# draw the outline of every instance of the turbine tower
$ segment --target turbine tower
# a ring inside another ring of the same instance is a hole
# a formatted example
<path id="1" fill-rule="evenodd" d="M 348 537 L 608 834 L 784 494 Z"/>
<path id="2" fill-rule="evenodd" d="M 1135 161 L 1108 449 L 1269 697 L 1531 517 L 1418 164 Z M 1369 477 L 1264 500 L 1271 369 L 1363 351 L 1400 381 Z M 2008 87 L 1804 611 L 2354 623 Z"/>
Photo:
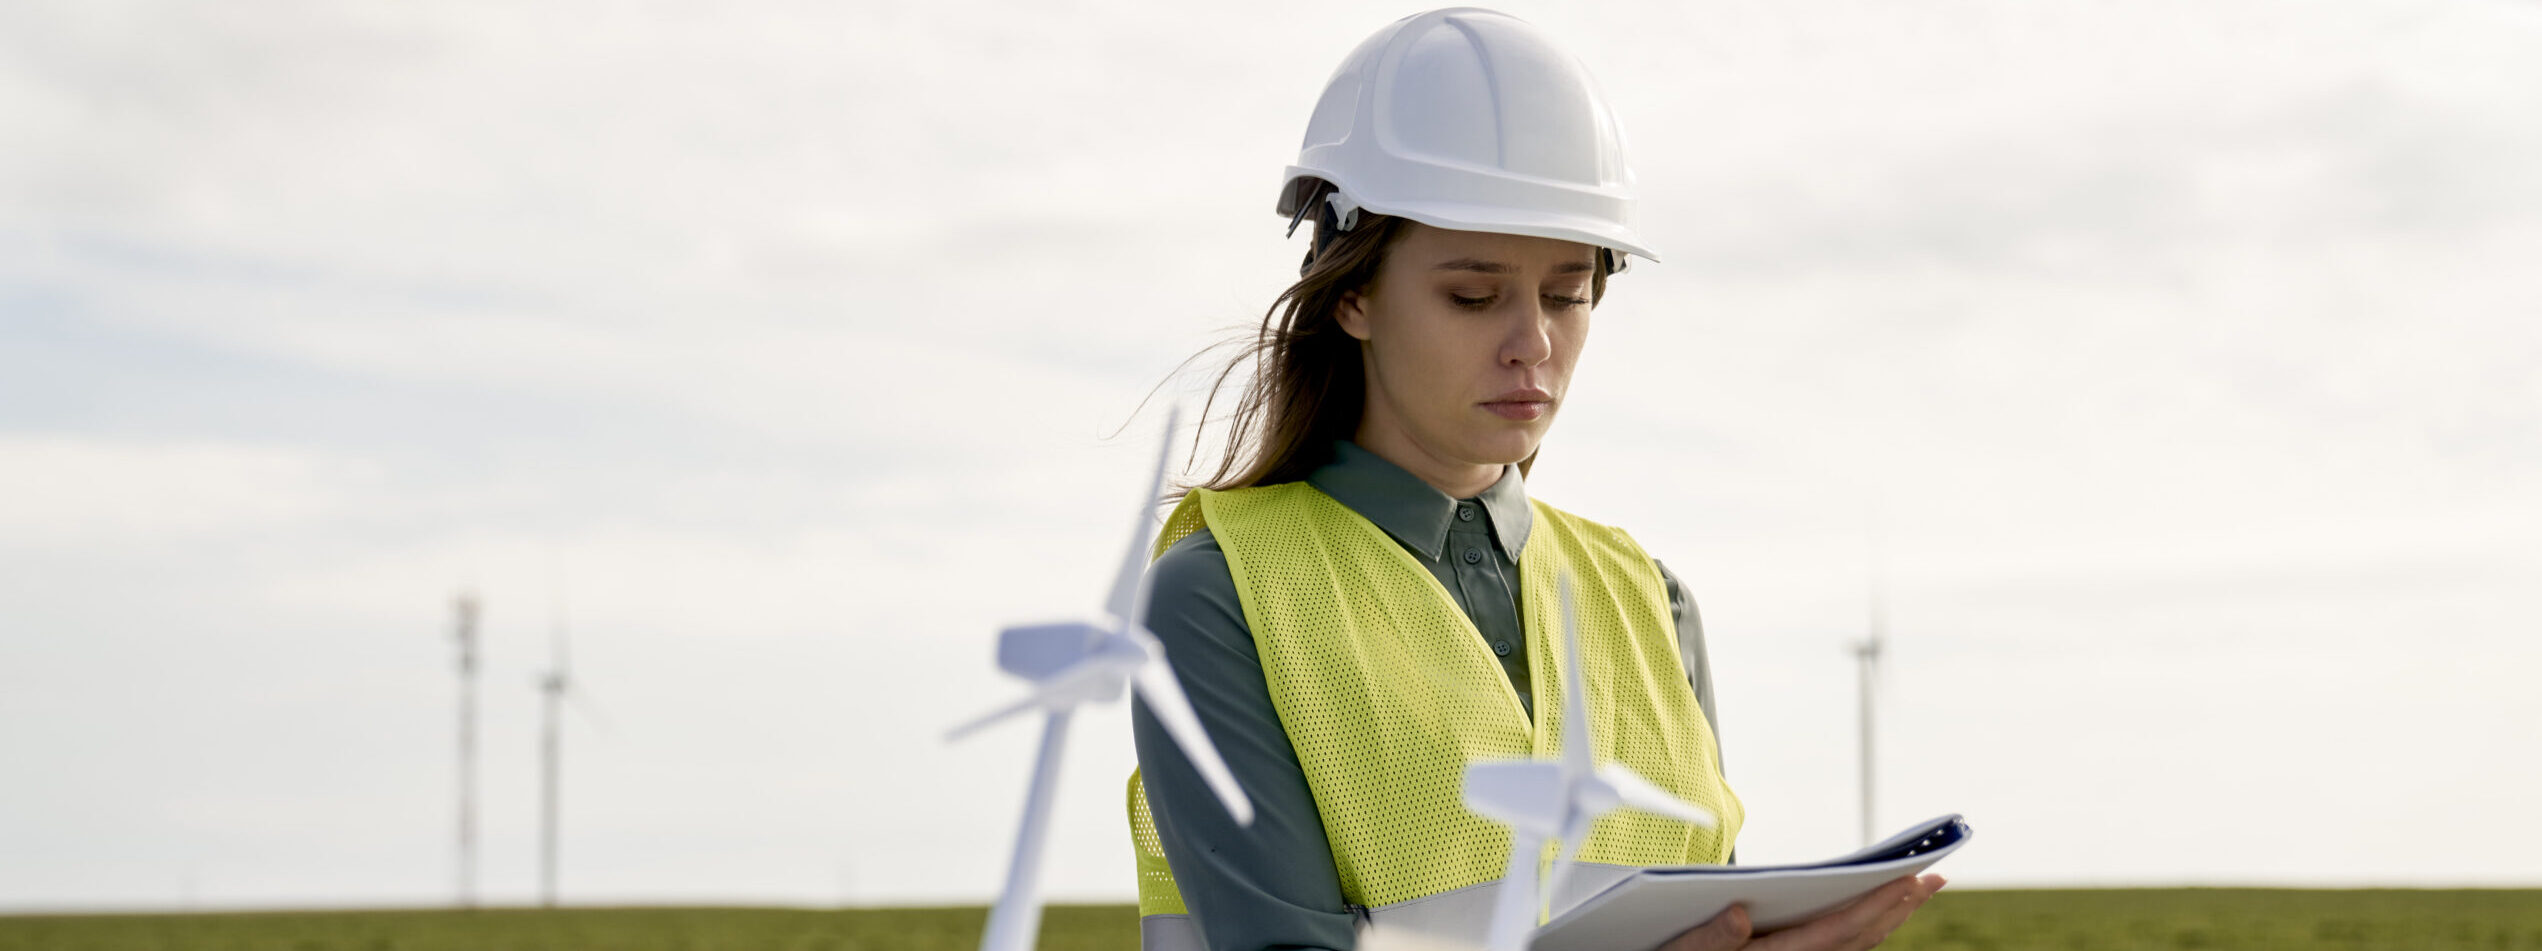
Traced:
<path id="1" fill-rule="evenodd" d="M 542 704 L 540 837 L 540 905 L 552 909 L 557 903 L 557 878 L 559 850 L 562 704 L 569 693 L 576 693 L 571 676 L 568 635 L 561 594 L 557 599 L 551 631 L 551 667 L 536 680 Z"/>
<path id="2" fill-rule="evenodd" d="M 1041 910 L 1039 874 L 1050 809 L 1069 722 L 1078 705 L 1118 698 L 1126 687 L 1134 689 L 1240 825 L 1250 825 L 1253 808 L 1205 732 L 1155 636 L 1143 626 L 1149 600 L 1146 569 L 1156 530 L 1151 508 L 1161 491 L 1178 411 L 1169 414 L 1154 474 L 1140 505 L 1128 548 L 1117 570 L 1101 617 L 1006 628 L 998 633 L 998 667 L 1033 684 L 1030 695 L 950 731 L 948 742 L 1011 716 L 1035 710 L 1045 713 L 1045 723 L 1006 884 L 988 919 L 981 946 L 984 951 L 1020 951 L 1032 947 L 1038 935 Z"/>
<path id="3" fill-rule="evenodd" d="M 1866 638 L 1851 646 L 1858 663 L 1858 677 L 1860 809 L 1860 834 L 1865 847 L 1876 842 L 1875 805 L 1875 738 L 1874 694 L 1879 661 L 1885 645 L 1887 624 L 1884 567 L 1885 546 L 1880 530 L 1875 525 L 1872 542 Z"/>
<path id="4" fill-rule="evenodd" d="M 1852 646 L 1859 667 L 1860 797 L 1860 833 L 1865 846 L 1874 842 L 1874 796 L 1875 792 L 1873 692 L 1877 666 L 1882 647 L 1881 637 L 1876 630 L 1871 637 Z"/>
<path id="5" fill-rule="evenodd" d="M 458 671 L 460 679 L 460 700 L 458 750 L 457 879 L 458 903 L 462 908 L 476 908 L 477 810 L 477 677 L 479 657 L 479 632 L 480 602 L 474 592 L 464 590 L 454 598 L 454 634 L 458 647 Z"/>

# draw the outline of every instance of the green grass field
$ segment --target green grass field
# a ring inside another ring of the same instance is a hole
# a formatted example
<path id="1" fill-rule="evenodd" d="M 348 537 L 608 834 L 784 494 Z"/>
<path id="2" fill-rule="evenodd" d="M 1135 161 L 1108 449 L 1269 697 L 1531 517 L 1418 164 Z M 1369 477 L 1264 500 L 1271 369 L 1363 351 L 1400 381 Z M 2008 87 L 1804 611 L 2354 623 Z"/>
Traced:
<path id="1" fill-rule="evenodd" d="M 0 951 L 661 951 L 973 951 L 985 913 L 978 908 L 819 911 L 736 908 L 607 909 L 28 916 L 0 917 Z M 1883 947 L 1914 951 L 2229 949 L 2259 951 L 2542 950 L 2542 890 L 2187 890 L 1945 891 Z M 1047 910 L 1042 948 L 1048 951 L 1127 951 L 1136 947 L 1136 914 L 1130 906 L 1057 906 Z"/>

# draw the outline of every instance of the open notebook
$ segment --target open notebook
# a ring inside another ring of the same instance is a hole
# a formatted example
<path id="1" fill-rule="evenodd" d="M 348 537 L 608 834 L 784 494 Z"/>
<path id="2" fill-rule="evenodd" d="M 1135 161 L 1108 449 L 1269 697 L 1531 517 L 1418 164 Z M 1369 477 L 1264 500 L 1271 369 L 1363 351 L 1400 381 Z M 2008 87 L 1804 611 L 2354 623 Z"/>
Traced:
<path id="1" fill-rule="evenodd" d="M 1560 913 L 1537 931 L 1529 946 L 1534 951 L 1647 951 L 1708 920 L 1735 903 L 1746 903 L 1756 934 L 1805 922 L 1900 877 L 1917 874 L 1964 844 L 1972 833 L 1959 814 L 1953 814 L 1922 823 L 1858 852 L 1817 864 L 1773 866 L 1669 866 L 1639 870 Z"/>

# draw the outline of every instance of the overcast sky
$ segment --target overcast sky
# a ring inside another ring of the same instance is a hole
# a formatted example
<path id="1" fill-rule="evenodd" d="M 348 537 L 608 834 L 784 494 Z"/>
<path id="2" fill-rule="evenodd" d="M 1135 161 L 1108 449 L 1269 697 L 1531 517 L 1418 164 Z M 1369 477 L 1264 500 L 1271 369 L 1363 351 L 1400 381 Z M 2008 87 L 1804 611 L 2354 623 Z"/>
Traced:
<path id="1" fill-rule="evenodd" d="M 560 614 L 596 713 L 567 721 L 563 880 L 568 901 L 983 902 L 999 885 L 1035 731 L 1021 722 L 949 747 L 942 731 L 1020 691 L 990 666 L 996 626 L 1094 609 L 1164 414 L 1148 389 L 1197 409 L 1206 374 L 1169 375 L 1186 356 L 1256 322 L 1302 254 L 1271 206 L 1323 80 L 1360 38 L 1417 7 L 1310 2 L 1236 12 L 1172 3 L 198 4 L 62 0 L 0 10 L 0 907 L 438 903 L 451 896 L 456 679 L 446 603 L 464 585 L 486 598 L 483 882 L 494 901 L 528 900 L 535 870 L 536 674 Z M 1855 845 L 1853 667 L 1875 524 L 1885 526 L 1894 640 L 1884 677 L 1881 826 L 1963 811 L 1978 837 L 1942 870 L 1964 885 L 2203 883 L 2542 885 L 2542 606 L 2542 5 L 2498 0 L 1755 0 L 1505 7 L 1562 37 L 1599 75 L 1635 150 L 1645 234 L 1663 255 L 1616 280 L 1530 491 L 1631 532 L 1687 581 L 1709 629 L 1729 776 L 1749 808 L 1743 860 L 1808 861 Z M 1123 706 L 1078 719 L 1046 879 L 1060 899 L 1127 900 L 1135 890 L 1120 795 L 1133 758 Z"/>

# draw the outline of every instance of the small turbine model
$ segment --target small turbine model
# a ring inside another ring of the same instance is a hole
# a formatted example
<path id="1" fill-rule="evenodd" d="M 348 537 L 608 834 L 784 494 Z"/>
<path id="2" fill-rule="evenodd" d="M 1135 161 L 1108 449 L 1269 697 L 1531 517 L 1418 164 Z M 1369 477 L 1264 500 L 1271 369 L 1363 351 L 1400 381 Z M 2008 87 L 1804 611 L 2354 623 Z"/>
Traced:
<path id="1" fill-rule="evenodd" d="M 1209 739 L 1167 662 L 1161 643 L 1143 626 L 1149 599 L 1145 568 L 1155 535 L 1151 508 L 1161 492 L 1177 414 L 1169 414 L 1157 464 L 1100 618 L 1013 627 L 1000 630 L 997 659 L 1002 670 L 1033 683 L 1031 695 L 950 731 L 947 740 L 956 740 L 1001 719 L 1036 709 L 1046 712 L 1046 722 L 1006 885 L 988 920 L 982 951 L 1024 951 L 1037 937 L 1041 909 L 1038 875 L 1052 797 L 1071 714 L 1083 703 L 1115 700 L 1132 684 L 1240 826 L 1251 824 L 1253 808 Z"/>
<path id="2" fill-rule="evenodd" d="M 1677 798 L 1618 762 L 1598 767 L 1593 760 L 1570 577 L 1566 571 L 1559 583 L 1562 627 L 1559 633 L 1565 654 L 1561 755 L 1559 760 L 1518 759 L 1477 762 L 1467 768 L 1463 799 L 1473 811 L 1511 826 L 1513 850 L 1496 899 L 1485 946 L 1492 951 L 1522 951 L 1596 819 L 1618 807 L 1631 807 L 1711 828 L 1717 822 L 1710 811 Z M 1542 894 L 1536 887 L 1537 866 L 1545 839 L 1560 841 L 1561 849 Z"/>

